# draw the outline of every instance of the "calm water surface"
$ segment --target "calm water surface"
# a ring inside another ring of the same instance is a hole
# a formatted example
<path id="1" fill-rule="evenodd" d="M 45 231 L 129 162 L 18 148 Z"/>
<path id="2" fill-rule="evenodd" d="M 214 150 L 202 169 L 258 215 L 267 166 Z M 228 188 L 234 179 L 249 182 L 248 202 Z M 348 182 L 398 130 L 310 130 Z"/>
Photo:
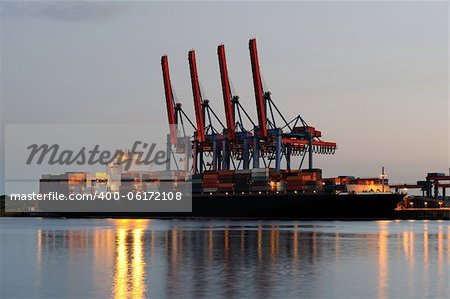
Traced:
<path id="1" fill-rule="evenodd" d="M 212 298 L 450 298 L 450 222 L 440 221 L 323 222 L 265 221 L 128 220 L 38 219 L 0 218 L 0 256 L 1 298 L 68 298 L 114 297 L 119 298 Z"/>

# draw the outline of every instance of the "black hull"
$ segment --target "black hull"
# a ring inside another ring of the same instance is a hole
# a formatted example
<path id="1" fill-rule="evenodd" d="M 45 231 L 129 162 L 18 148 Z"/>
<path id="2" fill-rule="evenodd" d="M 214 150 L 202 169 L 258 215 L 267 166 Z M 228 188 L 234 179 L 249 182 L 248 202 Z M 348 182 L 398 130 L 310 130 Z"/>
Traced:
<path id="1" fill-rule="evenodd" d="M 404 196 L 400 194 L 378 194 L 340 195 L 322 194 L 318 195 L 282 194 L 254 194 L 236 195 L 214 194 L 212 195 L 195 195 L 193 199 L 193 207 L 192 212 L 164 213 L 57 213 L 33 213 L 33 216 L 80 217 L 135 218 L 211 218 L 234 219 L 287 219 L 310 220 L 362 220 L 385 219 L 394 219 L 398 217 L 395 208 Z"/>

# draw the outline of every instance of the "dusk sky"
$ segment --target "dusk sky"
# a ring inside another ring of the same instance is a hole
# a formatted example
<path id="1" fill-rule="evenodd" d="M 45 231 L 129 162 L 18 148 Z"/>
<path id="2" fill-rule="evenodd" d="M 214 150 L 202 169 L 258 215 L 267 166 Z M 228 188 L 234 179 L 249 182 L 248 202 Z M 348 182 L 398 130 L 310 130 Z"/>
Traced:
<path id="1" fill-rule="evenodd" d="M 280 110 L 290 119 L 299 114 L 311 125 L 321 130 L 326 141 L 335 141 L 339 148 L 335 156 L 317 157 L 315 166 L 324 170 L 324 176 L 350 175 L 361 176 L 378 176 L 384 165 L 391 182 L 413 182 L 423 179 L 427 172 L 449 172 L 448 37 L 448 2 L 249 2 L 170 2 L 39 2 L 6 1 L 0 3 L 1 123 L 3 129 L 5 124 L 150 124 L 157 121 L 164 125 L 167 121 L 160 63 L 161 55 L 168 53 L 173 87 L 186 112 L 193 117 L 193 105 L 187 58 L 188 49 L 196 49 L 199 75 L 206 97 L 224 121 L 220 79 L 216 52 L 218 44 L 225 43 L 229 74 L 242 105 L 255 117 L 256 113 L 248 48 L 248 39 L 256 36 L 261 68 L 267 86 Z M 0 166 L 4 168 L 4 136 L 2 132 L 2 152 Z"/>

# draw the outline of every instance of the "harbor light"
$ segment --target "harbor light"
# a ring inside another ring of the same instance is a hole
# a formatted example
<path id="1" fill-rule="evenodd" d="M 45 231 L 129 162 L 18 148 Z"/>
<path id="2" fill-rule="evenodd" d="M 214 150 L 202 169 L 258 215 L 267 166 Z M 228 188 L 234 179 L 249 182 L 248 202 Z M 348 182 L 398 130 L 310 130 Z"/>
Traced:
<path id="1" fill-rule="evenodd" d="M 277 189 L 276 186 L 277 188 L 277 183 L 274 181 L 270 181 L 270 187 L 272 191 L 276 190 Z"/>

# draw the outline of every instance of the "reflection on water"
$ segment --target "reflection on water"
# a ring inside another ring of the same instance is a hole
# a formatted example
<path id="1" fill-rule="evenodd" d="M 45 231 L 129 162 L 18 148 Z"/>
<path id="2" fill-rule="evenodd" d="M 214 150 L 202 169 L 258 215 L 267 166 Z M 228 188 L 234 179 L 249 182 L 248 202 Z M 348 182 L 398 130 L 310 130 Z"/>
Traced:
<path id="1" fill-rule="evenodd" d="M 388 285 L 388 243 L 388 222 L 384 221 L 381 221 L 377 224 L 379 225 L 378 248 L 378 298 L 387 298 L 386 292 Z"/>
<path id="2" fill-rule="evenodd" d="M 143 240 L 144 229 L 145 229 L 147 222 L 146 220 L 117 220 L 116 223 L 117 227 L 116 231 L 115 242 L 114 273 L 114 279 L 113 294 L 115 298 L 124 298 L 128 297 L 137 298 L 143 298 L 146 292 L 146 287 L 145 278 L 146 280 Z"/>
<path id="3" fill-rule="evenodd" d="M 116 234 L 117 244 L 115 262 L 115 267 L 114 272 L 115 270 L 114 281 L 114 295 L 118 298 L 122 298 L 126 295 L 128 290 L 127 286 L 128 276 L 128 261 L 127 259 L 128 253 L 126 241 L 127 233 L 126 229 L 122 228 L 117 230 L 117 236 Z"/>
<path id="4" fill-rule="evenodd" d="M 26 232 L 33 231 L 32 245 L 35 249 L 33 283 L 19 290 L 24 297 L 52 297 L 62 293 L 67 297 L 96 297 L 133 298 L 238 297 L 264 297 L 350 298 L 373 297 L 381 298 L 404 297 L 446 297 L 449 291 L 450 241 L 450 227 L 448 222 L 394 222 L 390 221 L 370 222 L 285 222 L 118 220 L 60 220 L 57 226 L 49 220 L 35 220 L 34 224 L 22 229 Z M 9 266 L 2 255 L 2 268 Z M 22 264 L 20 258 L 16 257 L 13 265 Z M 10 246 L 18 246 L 12 238 Z"/>

